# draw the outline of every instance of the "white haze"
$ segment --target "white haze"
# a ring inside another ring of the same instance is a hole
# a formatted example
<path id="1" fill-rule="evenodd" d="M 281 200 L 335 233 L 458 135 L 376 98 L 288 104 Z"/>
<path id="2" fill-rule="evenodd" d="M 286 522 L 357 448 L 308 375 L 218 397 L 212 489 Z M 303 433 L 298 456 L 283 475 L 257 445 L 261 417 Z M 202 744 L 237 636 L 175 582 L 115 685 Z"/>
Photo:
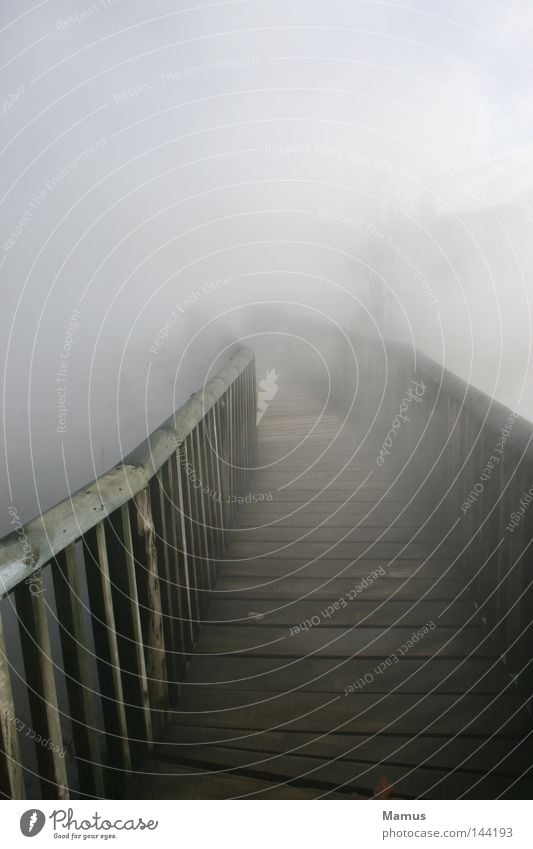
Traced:
<path id="1" fill-rule="evenodd" d="M 283 332 L 291 332 L 290 316 L 314 316 L 357 332 L 372 323 L 381 302 L 381 331 L 414 344 L 507 405 L 533 419 L 533 393 L 530 362 L 533 206 L 532 83 L 533 9 L 528 2 L 387 2 L 287 0 L 204 3 L 123 0 L 19 2 L 1 6 L 2 72 L 1 269 L 4 451 L 0 531 L 8 530 L 8 506 L 13 502 L 26 520 L 117 462 L 199 387 L 212 364 L 223 360 L 244 340 L 262 352 L 260 366 L 283 369 L 279 328 L 266 304 L 278 304 L 284 315 Z M 66 369 L 60 370 L 68 323 L 74 310 L 80 310 Z M 58 388 L 64 391 L 67 411 L 58 433 Z M 160 333 L 175 310 L 178 314 L 164 341 Z"/>

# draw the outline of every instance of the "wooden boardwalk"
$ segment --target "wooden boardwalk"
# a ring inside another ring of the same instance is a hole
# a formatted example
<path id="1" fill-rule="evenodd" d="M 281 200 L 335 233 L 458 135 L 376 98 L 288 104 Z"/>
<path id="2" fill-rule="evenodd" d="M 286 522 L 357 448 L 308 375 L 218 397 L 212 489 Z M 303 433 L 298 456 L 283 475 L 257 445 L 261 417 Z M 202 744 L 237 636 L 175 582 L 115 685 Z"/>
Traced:
<path id="1" fill-rule="evenodd" d="M 393 453 L 381 469 L 376 464 L 376 445 L 362 444 L 360 434 L 300 385 L 281 388 L 258 429 L 258 468 L 249 484 L 250 503 L 243 503 L 181 692 L 178 710 L 173 712 L 163 740 L 157 744 L 130 791 L 133 798 L 370 798 L 390 784 L 394 796 L 413 798 L 530 798 L 533 786 L 530 775 L 532 718 L 491 641 L 453 559 L 444 518 L 428 520 L 429 509 L 416 494 L 407 473 L 398 475 L 400 464 Z"/>

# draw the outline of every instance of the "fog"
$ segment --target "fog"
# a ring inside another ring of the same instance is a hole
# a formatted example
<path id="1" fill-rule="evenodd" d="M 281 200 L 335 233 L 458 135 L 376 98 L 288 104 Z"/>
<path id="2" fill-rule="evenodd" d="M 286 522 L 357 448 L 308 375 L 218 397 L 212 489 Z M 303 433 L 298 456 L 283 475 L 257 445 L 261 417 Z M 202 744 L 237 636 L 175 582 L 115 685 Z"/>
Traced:
<path id="1" fill-rule="evenodd" d="M 173 2 L 23 0 L 1 6 L 2 70 L 1 278 L 2 282 L 3 439 L 0 532 L 9 530 L 8 506 L 14 504 L 25 521 L 117 463 L 178 406 L 243 343 L 257 349 L 259 378 L 270 368 L 283 375 L 291 333 L 304 352 L 306 320 L 320 321 L 333 335 L 345 331 L 401 340 L 422 350 L 532 420 L 531 325 L 533 178 L 531 55 L 533 12 L 530 3 L 447 2 L 360 2 L 356 0 L 187 3 Z"/>

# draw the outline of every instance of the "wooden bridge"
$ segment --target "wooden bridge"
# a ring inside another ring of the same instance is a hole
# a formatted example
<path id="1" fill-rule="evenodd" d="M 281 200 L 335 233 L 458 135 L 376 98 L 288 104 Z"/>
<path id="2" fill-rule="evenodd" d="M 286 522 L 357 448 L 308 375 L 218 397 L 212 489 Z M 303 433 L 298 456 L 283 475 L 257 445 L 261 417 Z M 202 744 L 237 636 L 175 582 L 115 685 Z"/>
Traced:
<path id="1" fill-rule="evenodd" d="M 530 545 L 531 425 L 420 354 L 396 346 L 387 353 L 387 401 L 376 396 L 375 360 L 368 356 L 356 405 L 349 413 L 304 377 L 298 384 L 284 380 L 256 430 L 256 381 L 253 354 L 246 349 L 118 468 L 2 541 L 0 548 L 1 617 L 18 622 L 22 666 L 8 640 L 0 642 L 0 788 L 5 797 L 262 798 L 529 798 L 533 789 L 530 703 L 532 684 Z"/>

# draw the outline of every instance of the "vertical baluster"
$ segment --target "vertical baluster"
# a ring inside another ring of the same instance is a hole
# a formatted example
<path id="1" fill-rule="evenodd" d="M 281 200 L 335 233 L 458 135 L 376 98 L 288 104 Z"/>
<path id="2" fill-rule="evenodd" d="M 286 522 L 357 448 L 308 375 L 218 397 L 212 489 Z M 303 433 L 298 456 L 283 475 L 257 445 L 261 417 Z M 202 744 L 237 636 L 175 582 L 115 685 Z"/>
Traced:
<path id="1" fill-rule="evenodd" d="M 16 714 L 14 705 L 10 674 L 3 632 L 2 618 L 0 613 L 0 794 L 7 798 L 20 800 L 25 798 L 24 779 L 16 720 Z"/>
<path id="2" fill-rule="evenodd" d="M 487 436 L 487 427 L 483 425 L 482 421 L 478 420 L 477 444 L 475 453 L 474 472 L 474 486 L 481 484 L 484 490 L 479 495 L 474 516 L 475 521 L 474 530 L 477 534 L 473 547 L 473 567 L 480 570 L 479 576 L 476 580 L 476 602 L 481 603 L 485 602 L 490 595 L 494 586 L 494 571 L 491 563 L 487 562 L 493 540 L 491 530 L 490 522 L 483 523 L 490 509 L 490 489 L 486 482 L 481 481 L 481 476 L 486 465 L 488 457 L 489 443 Z M 485 610 L 489 609 L 487 604 Z"/>
<path id="3" fill-rule="evenodd" d="M 178 605 L 182 624 L 181 634 L 182 668 L 186 666 L 186 653 L 191 651 L 194 641 L 193 614 L 193 608 L 189 570 L 189 553 L 185 530 L 184 503 L 181 482 L 178 454 L 176 453 L 168 460 L 163 469 L 166 494 L 165 505 L 169 535 L 169 555 L 173 564 L 173 572 L 176 585 Z"/>
<path id="4" fill-rule="evenodd" d="M 250 405 L 250 421 L 252 440 L 251 465 L 254 466 L 257 461 L 257 427 L 256 423 L 257 403 L 257 386 L 255 362 L 252 362 L 250 369 L 251 394 L 252 398 Z"/>
<path id="5" fill-rule="evenodd" d="M 241 454 L 242 444 L 242 434 L 241 403 L 241 381 L 242 373 L 235 380 L 233 384 L 234 388 L 235 406 L 235 467 L 237 495 L 243 495 L 242 486 Z"/>
<path id="6" fill-rule="evenodd" d="M 219 444 L 216 412 L 218 404 L 218 401 L 210 410 L 207 417 L 206 424 L 209 448 L 208 457 L 210 464 L 210 476 L 213 483 L 213 487 L 215 494 L 213 501 L 213 519 L 216 541 L 216 553 L 217 561 L 224 557 L 225 548 L 224 513 L 220 461 Z"/>
<path id="7" fill-rule="evenodd" d="M 244 458 L 243 462 L 245 479 L 248 480 L 249 476 L 248 472 L 250 464 L 250 458 L 249 454 L 250 446 L 249 415 L 249 364 L 244 371 L 243 376 L 243 411 L 242 434 L 244 445 Z"/>
<path id="8" fill-rule="evenodd" d="M 230 538 L 228 530 L 231 521 L 230 516 L 230 486 L 229 463 L 228 438 L 228 410 L 227 391 L 219 400 L 216 406 L 216 425 L 218 437 L 218 447 L 220 474 L 221 491 L 222 495 L 223 519 L 225 542 L 225 548 L 227 548 Z"/>
<path id="9" fill-rule="evenodd" d="M 121 671 L 107 551 L 106 537 L 103 523 L 99 523 L 96 527 L 87 533 L 83 539 L 87 581 L 96 657 L 102 703 L 102 709 L 106 733 L 108 769 L 105 776 L 109 796 L 119 791 L 131 770 L 131 756 Z M 109 771 L 113 768 L 117 769 L 115 773 Z"/>
<path id="10" fill-rule="evenodd" d="M 463 417 L 464 439 L 462 455 L 462 463 L 465 463 L 462 474 L 464 499 L 466 498 L 472 490 L 475 483 L 474 470 L 474 453 L 472 449 L 473 444 L 474 424 L 474 418 L 468 410 L 463 409 Z M 464 550 L 462 557 L 462 566 L 465 576 L 469 580 L 472 574 L 472 559 L 475 548 L 472 538 L 475 526 L 475 521 L 474 517 L 475 509 L 475 503 L 465 516 L 463 544 Z"/>
<path id="11" fill-rule="evenodd" d="M 51 748 L 36 742 L 36 751 L 40 774 L 43 798 L 50 799 L 69 799 L 69 791 L 59 713 L 49 632 L 47 620 L 44 582 L 41 574 L 35 574 L 32 579 L 32 591 L 23 583 L 16 586 L 15 594 L 20 634 L 33 730 L 37 737 L 51 742 Z"/>
<path id="12" fill-rule="evenodd" d="M 108 517 L 108 526 L 106 532 L 109 568 L 117 630 L 117 639 L 121 666 L 128 727 L 132 739 L 131 748 L 134 761 L 138 763 L 152 744 L 153 734 L 148 684 L 138 594 L 131 528 L 128 505 L 127 503 Z"/>
<path id="13" fill-rule="evenodd" d="M 80 595 L 75 545 L 71 544 L 57 555 L 52 567 L 52 571 L 58 616 L 58 622 L 72 725 L 74 743 L 81 791 L 101 799 L 105 796 L 103 776 L 96 723 L 90 668 L 90 659 L 88 651 L 83 616 L 83 604 Z"/>
<path id="14" fill-rule="evenodd" d="M 217 537 L 216 526 L 217 520 L 215 507 L 217 494 L 216 489 L 215 477 L 211 460 L 211 442 L 209 428 L 209 418 L 210 412 L 207 412 L 197 429 L 197 450 L 200 457 L 202 472 L 202 477 L 204 481 L 203 495 L 204 523 L 208 557 L 209 581 L 207 581 L 211 590 L 216 579 Z"/>
<path id="15" fill-rule="evenodd" d="M 171 530 L 167 521 L 166 503 L 170 497 L 164 483 L 164 468 L 168 465 L 168 461 L 152 480 L 151 489 L 152 512 L 156 534 L 156 543 L 158 550 L 158 559 L 161 582 L 163 625 L 165 634 L 166 658 L 170 704 L 176 704 L 179 690 L 179 682 L 183 676 L 184 669 L 182 653 L 184 649 L 184 629 L 179 581 L 178 551 L 172 548 Z"/>
<path id="16" fill-rule="evenodd" d="M 244 486 L 243 453 L 243 437 L 242 428 L 243 424 L 242 405 L 243 396 L 242 391 L 242 386 L 243 376 L 242 372 L 237 379 L 235 388 L 236 398 L 236 461 L 237 469 L 238 491 L 240 497 L 243 493 Z"/>
<path id="17" fill-rule="evenodd" d="M 240 409 L 239 418 L 239 438 L 240 470 L 242 486 L 245 486 L 247 482 L 246 467 L 246 450 L 247 444 L 246 421 L 246 374 L 244 370 L 240 375 L 239 404 Z"/>
<path id="18" fill-rule="evenodd" d="M 195 505 L 193 483 L 197 479 L 186 473 L 186 469 L 192 469 L 197 477 L 197 471 L 193 467 L 188 440 L 185 438 L 179 450 L 179 463 L 177 469 L 178 492 L 181 511 L 179 526 L 182 548 L 186 553 L 186 560 L 191 612 L 191 624 L 194 643 L 198 632 L 200 616 L 200 598 L 198 578 L 198 557 L 199 553 L 198 534 L 195 521 Z"/>
<path id="19" fill-rule="evenodd" d="M 234 387 L 232 383 L 227 390 L 227 414 L 228 444 L 229 496 L 230 500 L 229 503 L 230 507 L 229 512 L 231 524 L 233 524 L 235 512 L 235 503 L 234 499 L 236 495 L 235 476 L 235 471 L 234 432 Z"/>
<path id="20" fill-rule="evenodd" d="M 508 656 L 509 669 L 514 675 L 525 663 L 524 647 L 527 643 L 527 630 L 531 622 L 530 610 L 525 624 L 522 612 L 522 603 L 517 601 L 530 581 L 529 570 L 524 567 L 531 559 L 531 553 L 528 547 L 531 537 L 528 510 L 533 508 L 524 501 L 525 509 L 517 527 L 511 531 L 506 528 L 510 521 L 510 514 L 520 507 L 520 501 L 533 482 L 529 473 L 529 467 L 521 459 L 518 451 L 507 445 L 505 450 L 508 461 L 508 470 L 510 481 L 508 489 L 509 496 L 505 500 L 505 510 L 502 519 L 505 523 L 502 528 L 502 535 L 506 538 L 502 547 L 505 553 L 506 563 L 503 584 L 501 590 L 500 615 L 505 618 L 501 621 L 500 636 L 504 650 Z"/>
<path id="21" fill-rule="evenodd" d="M 161 592 L 155 530 L 149 489 L 145 488 L 134 497 L 130 503 L 135 560 L 141 566 L 137 568 L 137 586 L 141 603 L 141 620 L 145 651 L 145 660 L 148 683 L 149 700 L 152 711 L 152 721 L 155 736 L 160 734 L 165 723 L 169 704 Z"/>
<path id="22" fill-rule="evenodd" d="M 209 553 L 209 537 L 207 525 L 207 508 L 206 503 L 208 496 L 205 490 L 208 486 L 200 442 L 200 430 L 202 426 L 202 421 L 194 429 L 190 436 L 190 447 L 193 459 L 201 485 L 194 490 L 195 501 L 195 514 L 197 525 L 197 536 L 200 555 L 199 566 L 199 571 L 201 591 L 200 610 L 204 612 L 208 599 L 208 592 L 211 588 L 211 563 Z"/>
<path id="23" fill-rule="evenodd" d="M 448 438 L 448 443 L 444 458 L 445 478 L 445 490 L 450 489 L 446 497 L 443 513 L 447 525 L 451 526 L 457 517 L 457 506 L 458 500 L 455 496 L 455 486 L 451 484 L 455 477 L 456 471 L 456 458 L 455 454 L 456 440 L 456 430 L 453 430 L 455 419 L 454 401 L 448 393 L 446 396 L 446 427 Z"/>
<path id="24" fill-rule="evenodd" d="M 533 557 L 533 501 L 527 508 L 522 521 L 523 525 L 521 543 L 523 552 L 519 564 L 519 590 L 522 597 L 518 609 L 516 620 L 521 637 L 519 645 L 512 660 L 514 669 L 518 671 L 523 669 L 519 679 L 523 691 L 530 695 L 533 691 L 533 578 L 530 567 Z M 527 492 L 529 497 L 532 493 L 533 477 L 531 460 L 528 458 L 523 460 L 524 483 L 522 492 Z M 507 524 L 511 521 L 510 513 L 515 511 L 508 511 Z"/>

